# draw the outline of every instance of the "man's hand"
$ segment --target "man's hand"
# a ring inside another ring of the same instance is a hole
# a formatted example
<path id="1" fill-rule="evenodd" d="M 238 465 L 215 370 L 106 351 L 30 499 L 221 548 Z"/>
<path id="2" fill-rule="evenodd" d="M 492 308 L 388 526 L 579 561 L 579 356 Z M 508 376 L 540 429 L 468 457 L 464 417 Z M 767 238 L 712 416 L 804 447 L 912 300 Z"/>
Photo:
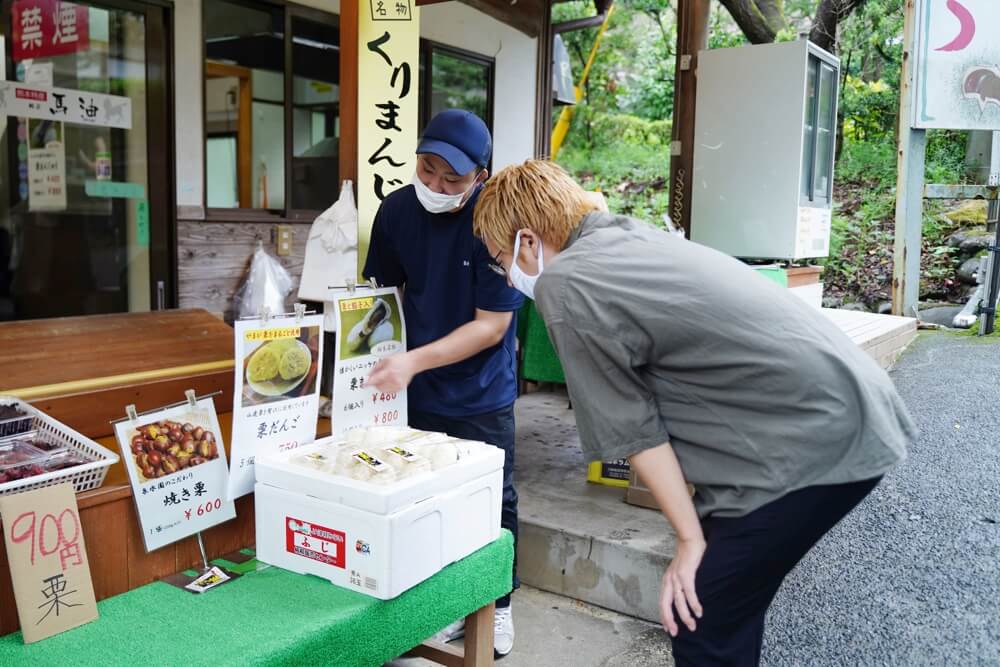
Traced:
<path id="1" fill-rule="evenodd" d="M 365 383 L 366 387 L 373 387 L 379 391 L 386 393 L 393 393 L 403 390 L 409 385 L 417 371 L 411 352 L 392 355 L 382 359 L 377 362 Z"/>
<path id="2" fill-rule="evenodd" d="M 703 611 L 695 589 L 695 575 L 706 548 L 705 540 L 682 540 L 678 542 L 676 555 L 662 577 L 660 604 L 661 619 L 664 627 L 672 637 L 678 635 L 678 627 L 673 614 L 675 608 L 679 619 L 692 633 L 696 628 L 695 617 L 701 618 Z"/>

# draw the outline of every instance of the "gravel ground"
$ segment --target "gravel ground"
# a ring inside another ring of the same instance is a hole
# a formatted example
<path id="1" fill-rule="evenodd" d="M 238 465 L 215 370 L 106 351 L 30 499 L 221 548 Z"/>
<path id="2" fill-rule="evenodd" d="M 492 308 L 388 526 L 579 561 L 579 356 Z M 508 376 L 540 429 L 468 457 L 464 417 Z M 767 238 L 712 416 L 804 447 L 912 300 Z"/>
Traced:
<path id="1" fill-rule="evenodd" d="M 978 339 L 943 333 L 921 334 L 891 373 L 921 432 L 905 460 L 863 503 L 836 528 L 790 574 L 772 606 L 767 623 L 762 660 L 763 665 L 1000 665 L 1000 339 Z"/>

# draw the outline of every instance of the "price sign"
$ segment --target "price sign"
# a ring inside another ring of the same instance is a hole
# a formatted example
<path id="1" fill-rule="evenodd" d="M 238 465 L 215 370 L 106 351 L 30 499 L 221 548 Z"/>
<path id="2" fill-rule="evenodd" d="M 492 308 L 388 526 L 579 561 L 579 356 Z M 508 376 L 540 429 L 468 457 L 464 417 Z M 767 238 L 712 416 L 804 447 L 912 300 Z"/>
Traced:
<path id="1" fill-rule="evenodd" d="M 116 434 L 132 486 L 146 550 L 150 551 L 172 543 L 235 517 L 234 502 L 225 500 L 228 477 L 226 454 L 212 398 L 203 398 L 193 405 L 186 403 L 144 415 L 134 421 L 126 420 L 116 424 Z"/>
<path id="2" fill-rule="evenodd" d="M 333 400 L 331 416 L 333 434 L 342 434 L 353 429 L 375 426 L 407 425 L 406 392 L 385 393 L 366 386 L 364 382 L 380 358 L 406 351 L 405 324 L 397 288 L 359 288 L 352 292 L 340 292 L 332 299 L 337 322 L 336 356 L 334 367 Z"/>
<path id="3" fill-rule="evenodd" d="M 66 483 L 23 493 L 0 497 L 0 514 L 3 518 L 4 535 L 22 634 L 25 643 L 32 643 L 94 620 L 98 617 L 95 598 L 73 484 Z"/>
<path id="4" fill-rule="evenodd" d="M 322 335 L 323 315 L 302 315 L 236 321 L 235 326 L 236 374 L 234 388 L 232 465 L 229 484 L 229 498 L 236 498 L 251 492 L 255 481 L 255 461 L 258 453 L 287 451 L 315 441 L 319 404 L 319 373 L 323 363 Z"/>

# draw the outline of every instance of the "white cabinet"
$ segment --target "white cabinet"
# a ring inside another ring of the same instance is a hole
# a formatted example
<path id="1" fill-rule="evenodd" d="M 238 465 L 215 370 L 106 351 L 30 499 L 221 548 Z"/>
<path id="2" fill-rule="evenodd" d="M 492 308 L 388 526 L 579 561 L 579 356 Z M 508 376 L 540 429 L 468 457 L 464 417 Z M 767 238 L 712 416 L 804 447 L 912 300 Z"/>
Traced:
<path id="1" fill-rule="evenodd" d="M 828 256 L 840 60 L 806 40 L 791 42 L 702 51 L 698 59 L 694 157 L 692 181 L 691 239 L 739 258 L 795 260 Z"/>

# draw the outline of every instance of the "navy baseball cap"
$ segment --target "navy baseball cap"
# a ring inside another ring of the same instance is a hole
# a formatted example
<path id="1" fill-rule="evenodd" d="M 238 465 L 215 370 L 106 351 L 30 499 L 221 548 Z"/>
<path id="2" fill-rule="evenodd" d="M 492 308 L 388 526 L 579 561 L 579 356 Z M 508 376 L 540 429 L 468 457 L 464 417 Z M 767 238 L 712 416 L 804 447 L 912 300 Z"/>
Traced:
<path id="1" fill-rule="evenodd" d="M 492 150 L 492 140 L 486 124 L 474 113 L 458 109 L 447 109 L 435 115 L 427 125 L 416 151 L 419 154 L 426 153 L 435 154 L 448 162 L 458 175 L 464 176 L 477 167 L 485 168 L 489 161 Z"/>

